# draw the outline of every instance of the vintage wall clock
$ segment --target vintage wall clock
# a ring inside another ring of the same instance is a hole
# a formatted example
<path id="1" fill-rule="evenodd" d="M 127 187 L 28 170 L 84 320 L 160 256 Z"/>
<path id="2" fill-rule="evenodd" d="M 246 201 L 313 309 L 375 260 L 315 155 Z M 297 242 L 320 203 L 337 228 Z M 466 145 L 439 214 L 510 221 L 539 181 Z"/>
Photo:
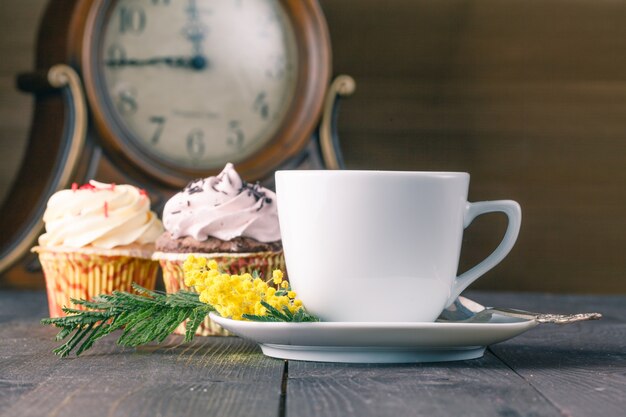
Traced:
<path id="1" fill-rule="evenodd" d="M 49 4 L 40 28 L 36 72 L 19 77 L 20 88 L 36 93 L 36 109 L 26 158 L 15 185 L 0 213 L 0 229 L 3 233 L 0 273 L 22 258 L 40 231 L 40 218 L 49 194 L 71 182 L 97 176 L 101 180 L 136 183 L 152 192 L 158 204 L 191 179 L 213 174 L 232 161 L 245 179 L 271 181 L 272 172 L 281 167 L 339 167 L 341 163 L 332 121 L 335 97 L 350 94 L 355 87 L 351 77 L 341 76 L 331 83 L 331 46 L 324 17 L 317 0 L 53 0 Z M 29 281 L 22 273 L 29 260 L 21 261 L 20 274 L 5 273 L 5 282 Z"/>

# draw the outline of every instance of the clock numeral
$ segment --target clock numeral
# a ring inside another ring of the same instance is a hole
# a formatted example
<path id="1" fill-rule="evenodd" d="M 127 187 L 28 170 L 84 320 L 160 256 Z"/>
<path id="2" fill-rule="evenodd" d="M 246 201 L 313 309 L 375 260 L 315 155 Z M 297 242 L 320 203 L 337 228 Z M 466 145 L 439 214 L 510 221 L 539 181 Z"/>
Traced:
<path id="1" fill-rule="evenodd" d="M 129 115 L 133 114 L 138 110 L 138 105 L 136 99 L 136 90 L 133 88 L 127 88 L 119 91 L 117 97 L 117 106 L 119 110 L 122 114 Z"/>
<path id="2" fill-rule="evenodd" d="M 242 149 L 245 140 L 245 136 L 243 131 L 238 120 L 233 120 L 229 122 L 229 129 L 228 127 L 229 133 L 227 139 L 228 145 L 240 150 Z"/>
<path id="3" fill-rule="evenodd" d="M 107 50 L 107 58 L 106 65 L 116 68 L 118 66 L 122 63 L 126 62 L 126 57 L 127 57 L 125 49 L 121 45 L 117 44 L 111 44 Z"/>
<path id="4" fill-rule="evenodd" d="M 186 143 L 188 155 L 193 159 L 200 159 L 204 155 L 205 149 L 204 136 L 204 132 L 200 129 L 194 129 L 188 134 Z"/>
<path id="5" fill-rule="evenodd" d="M 121 7 L 119 13 L 120 21 L 120 25 L 119 27 L 120 33 L 124 33 L 128 32 L 131 33 L 138 34 L 142 33 L 145 27 L 146 23 L 146 15 L 143 9 L 137 6 L 133 6 L 129 6 Z"/>
<path id="6" fill-rule="evenodd" d="M 254 102 L 253 107 L 254 112 L 258 112 L 262 119 L 267 120 L 269 117 L 269 105 L 267 102 L 267 95 L 265 90 L 258 94 Z"/>
<path id="7" fill-rule="evenodd" d="M 166 119 L 165 117 L 161 116 L 153 116 L 148 120 L 156 125 L 156 128 L 154 133 L 151 139 L 151 143 L 153 144 L 157 144 L 163 131 L 165 125 Z"/>

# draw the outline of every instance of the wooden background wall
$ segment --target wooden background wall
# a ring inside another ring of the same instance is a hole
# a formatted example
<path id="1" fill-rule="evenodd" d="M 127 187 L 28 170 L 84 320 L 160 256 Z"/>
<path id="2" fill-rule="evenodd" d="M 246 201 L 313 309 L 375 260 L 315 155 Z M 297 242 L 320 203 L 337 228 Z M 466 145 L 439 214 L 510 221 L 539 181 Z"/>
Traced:
<path id="1" fill-rule="evenodd" d="M 376 0 L 321 0 L 329 23 L 333 43 L 335 72 L 351 74 L 357 81 L 357 93 L 343 105 L 338 128 L 349 168 L 409 170 L 458 170 L 472 173 L 471 201 L 510 198 L 521 203 L 524 217 L 519 242 L 505 261 L 479 281 L 473 288 L 567 292 L 626 292 L 626 2 L 605 0 Z M 0 72 L 0 188 L 10 181 L 13 153 L 19 151 L 19 143 L 26 138 L 30 100 L 12 91 L 12 71 L 28 68 L 34 31 L 41 9 L 39 0 L 3 0 L 0 4 Z M 465 269 L 482 258 L 496 245 L 504 229 L 504 220 L 496 215 L 478 219 L 466 232 L 461 265 Z"/>
<path id="2" fill-rule="evenodd" d="M 30 96 L 18 92 L 15 88 L 15 76 L 17 72 L 33 68 L 36 33 L 39 20 L 43 13 L 46 2 L 41 0 L 0 0 L 0 58 L 0 114 L 0 203 L 4 200 L 6 194 L 14 179 L 24 151 L 29 129 L 33 103 Z"/>

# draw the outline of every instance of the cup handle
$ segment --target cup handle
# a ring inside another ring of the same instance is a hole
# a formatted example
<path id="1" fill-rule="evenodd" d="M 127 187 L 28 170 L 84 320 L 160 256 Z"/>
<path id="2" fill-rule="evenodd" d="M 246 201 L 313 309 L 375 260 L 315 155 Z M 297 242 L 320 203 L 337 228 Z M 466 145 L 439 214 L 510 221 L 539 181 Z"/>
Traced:
<path id="1" fill-rule="evenodd" d="M 462 291 L 468 287 L 471 283 L 498 264 L 510 251 L 516 242 L 519 232 L 521 224 L 521 208 L 517 202 L 510 200 L 498 200 L 473 203 L 467 203 L 465 211 L 464 222 L 464 226 L 466 229 L 477 216 L 484 214 L 494 212 L 501 212 L 505 213 L 508 219 L 508 225 L 504 237 L 496 249 L 486 258 L 481 262 L 472 268 L 457 277 L 453 285 L 450 297 L 446 303 L 446 307 L 452 304 Z"/>

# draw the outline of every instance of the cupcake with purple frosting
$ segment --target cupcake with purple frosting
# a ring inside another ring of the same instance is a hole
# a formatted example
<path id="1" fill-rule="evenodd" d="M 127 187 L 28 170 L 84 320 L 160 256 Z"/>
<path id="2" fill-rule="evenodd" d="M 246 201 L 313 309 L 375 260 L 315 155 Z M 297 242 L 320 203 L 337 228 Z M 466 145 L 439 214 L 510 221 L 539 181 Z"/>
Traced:
<path id="1" fill-rule="evenodd" d="M 186 258 L 191 254 L 216 260 L 222 271 L 234 274 L 252 273 L 255 271 L 263 278 L 269 277 L 274 269 L 285 269 L 276 205 L 276 194 L 258 184 L 244 182 L 235 170 L 233 165 L 229 163 L 218 176 L 191 181 L 183 190 L 175 195 L 166 203 L 163 213 L 163 223 L 166 231 L 156 240 L 156 252 L 153 257 L 161 263 L 166 291 L 172 293 L 181 289 L 193 290 L 185 286 L 182 266 Z M 197 331 L 198 335 L 222 335 L 227 333 L 207 318 Z M 180 328 L 177 332 L 184 332 L 184 328 Z"/>

